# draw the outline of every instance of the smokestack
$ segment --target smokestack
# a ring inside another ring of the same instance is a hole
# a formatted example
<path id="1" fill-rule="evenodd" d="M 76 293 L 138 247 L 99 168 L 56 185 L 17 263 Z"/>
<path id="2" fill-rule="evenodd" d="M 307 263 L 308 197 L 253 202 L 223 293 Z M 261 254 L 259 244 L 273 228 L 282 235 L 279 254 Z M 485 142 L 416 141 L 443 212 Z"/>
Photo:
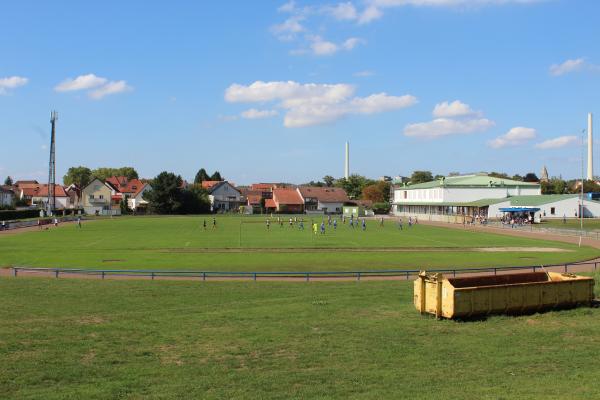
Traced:
<path id="1" fill-rule="evenodd" d="M 349 177 L 350 172 L 349 155 L 349 142 L 346 142 L 345 145 L 345 171 L 344 175 L 345 179 L 348 179 Z"/>
<path id="2" fill-rule="evenodd" d="M 588 154 L 587 177 L 588 180 L 593 180 L 593 123 L 593 118 L 592 113 L 588 113 Z"/>

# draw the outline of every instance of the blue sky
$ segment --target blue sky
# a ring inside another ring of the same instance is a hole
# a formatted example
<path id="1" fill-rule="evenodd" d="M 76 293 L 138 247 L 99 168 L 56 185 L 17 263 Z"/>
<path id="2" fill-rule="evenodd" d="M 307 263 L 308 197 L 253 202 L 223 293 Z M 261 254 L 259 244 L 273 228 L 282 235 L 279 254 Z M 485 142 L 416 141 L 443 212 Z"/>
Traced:
<path id="1" fill-rule="evenodd" d="M 351 2 L 283 1 L 184 2 L 106 1 L 99 3 L 75 1 L 25 1 L 4 3 L 0 37 L 0 177 L 47 179 L 50 110 L 58 110 L 57 175 L 62 177 L 69 166 L 133 166 L 146 178 L 168 169 L 191 180 L 200 167 L 219 172 L 239 185 L 259 181 L 303 182 L 326 175 L 343 176 L 344 141 L 351 142 L 351 171 L 372 177 L 406 175 L 419 168 L 437 173 L 491 171 L 514 173 L 537 172 L 546 164 L 551 175 L 571 177 L 581 176 L 581 131 L 587 127 L 587 112 L 600 116 L 600 27 L 593 18 L 600 14 L 600 2 L 591 0 L 360 0 Z"/>

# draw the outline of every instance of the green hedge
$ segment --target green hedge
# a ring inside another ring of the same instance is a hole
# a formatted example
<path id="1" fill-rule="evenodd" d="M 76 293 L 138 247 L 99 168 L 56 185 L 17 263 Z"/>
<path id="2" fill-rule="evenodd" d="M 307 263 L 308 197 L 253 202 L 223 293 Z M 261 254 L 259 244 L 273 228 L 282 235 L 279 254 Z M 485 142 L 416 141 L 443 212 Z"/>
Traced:
<path id="1" fill-rule="evenodd" d="M 21 219 L 32 218 L 39 217 L 40 211 L 36 209 L 31 210 L 4 210 L 0 211 L 0 219 L 1 221 Z"/>

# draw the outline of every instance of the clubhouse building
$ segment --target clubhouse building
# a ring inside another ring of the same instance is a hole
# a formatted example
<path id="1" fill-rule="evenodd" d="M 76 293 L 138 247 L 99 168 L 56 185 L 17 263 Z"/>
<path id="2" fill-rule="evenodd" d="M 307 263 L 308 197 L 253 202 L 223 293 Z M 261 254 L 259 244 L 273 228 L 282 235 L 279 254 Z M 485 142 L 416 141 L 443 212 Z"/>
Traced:
<path id="1" fill-rule="evenodd" d="M 452 176 L 429 182 L 414 185 L 406 184 L 393 187 L 392 214 L 399 216 L 415 216 L 424 220 L 447 222 L 470 222 L 477 216 L 489 219 L 499 219 L 508 213 L 519 213 L 531 216 L 536 222 L 544 218 L 569 218 L 578 217 L 581 201 L 578 195 L 569 194 L 561 195 L 541 195 L 541 184 L 494 177 L 485 174 Z M 584 199 L 582 208 L 585 217 L 600 217 L 600 202 Z"/>

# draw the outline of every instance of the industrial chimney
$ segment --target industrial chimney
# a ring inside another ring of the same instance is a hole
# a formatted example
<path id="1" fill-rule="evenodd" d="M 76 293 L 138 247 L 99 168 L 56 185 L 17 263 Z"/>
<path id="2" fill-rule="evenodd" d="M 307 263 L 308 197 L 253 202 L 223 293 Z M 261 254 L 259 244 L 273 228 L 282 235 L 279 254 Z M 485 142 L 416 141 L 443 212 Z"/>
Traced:
<path id="1" fill-rule="evenodd" d="M 348 179 L 349 177 L 350 172 L 349 159 L 349 142 L 346 142 L 345 145 L 345 170 L 344 175 L 345 179 Z"/>
<path id="2" fill-rule="evenodd" d="M 588 156 L 587 161 L 588 159 L 587 172 L 587 180 L 594 180 L 593 173 L 593 117 L 592 113 L 588 113 Z"/>

